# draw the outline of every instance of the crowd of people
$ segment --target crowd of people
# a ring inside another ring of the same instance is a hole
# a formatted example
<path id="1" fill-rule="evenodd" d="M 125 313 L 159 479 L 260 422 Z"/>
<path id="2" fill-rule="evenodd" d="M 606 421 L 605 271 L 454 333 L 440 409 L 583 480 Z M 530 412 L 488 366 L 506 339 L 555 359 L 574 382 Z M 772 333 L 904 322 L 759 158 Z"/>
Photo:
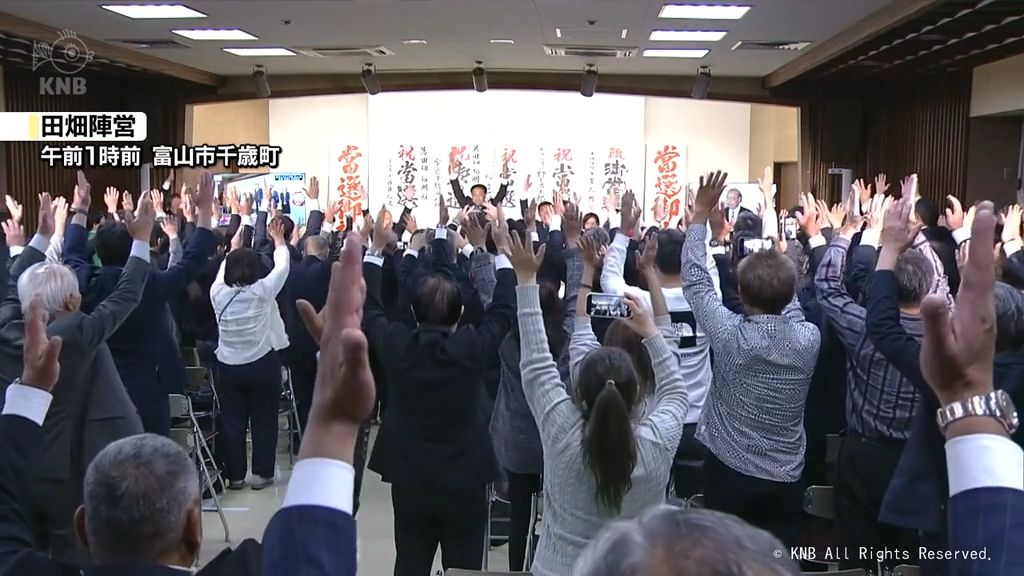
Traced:
<path id="1" fill-rule="evenodd" d="M 588 213 L 556 192 L 550 202 L 523 201 L 515 219 L 503 213 L 509 182 L 493 200 L 479 183 L 465 196 L 456 178 L 452 188 L 462 207 L 453 220 L 441 197 L 435 226 L 421 227 L 411 212 L 364 214 L 361 225 L 338 227 L 339 206 L 322 199 L 315 177 L 306 186 L 308 222 L 300 228 L 267 199 L 216 193 L 212 175 L 204 171 L 194 185 L 133 195 L 108 188 L 101 211 L 92 209 L 92 186 L 80 171 L 70 200 L 41 194 L 35 234 L 26 242 L 21 206 L 9 197 L 0 267 L 6 297 L 0 310 L 0 378 L 6 389 L 0 435 L 8 453 L 0 457 L 0 574 L 67 573 L 173 574 L 198 562 L 202 487 L 188 453 L 166 437 L 171 426 L 166 396 L 187 391 L 181 347 L 195 348 L 212 373 L 220 408 L 216 457 L 228 490 L 261 490 L 274 483 L 283 367 L 290 376 L 297 406 L 298 456 L 282 506 L 261 542 L 246 541 L 202 568 L 205 574 L 355 574 L 355 524 L 364 467 L 392 486 L 397 576 L 427 576 L 439 547 L 444 568 L 481 569 L 493 498 L 509 502 L 508 567 L 541 576 L 672 574 L 799 574 L 791 549 L 819 542 L 803 508 L 807 486 L 833 485 L 837 564 L 877 574 L 898 564 L 919 565 L 923 574 L 1024 575 L 1024 454 L 1014 406 L 1024 402 L 1024 268 L 1020 206 L 963 205 L 952 195 L 942 207 L 918 194 L 917 175 L 907 176 L 893 192 L 883 175 L 832 206 L 805 193 L 791 209 L 778 208 L 769 170 L 761 180 L 757 211 L 747 210 L 723 173 L 706 175 L 678 223 L 647 226 L 634 194 L 626 191 L 601 213 Z M 827 458 L 827 437 L 843 434 L 835 466 Z M 530 522 L 539 499 L 544 503 L 539 538 Z M 374 421 L 380 426 L 371 452 L 369 438 Z"/>

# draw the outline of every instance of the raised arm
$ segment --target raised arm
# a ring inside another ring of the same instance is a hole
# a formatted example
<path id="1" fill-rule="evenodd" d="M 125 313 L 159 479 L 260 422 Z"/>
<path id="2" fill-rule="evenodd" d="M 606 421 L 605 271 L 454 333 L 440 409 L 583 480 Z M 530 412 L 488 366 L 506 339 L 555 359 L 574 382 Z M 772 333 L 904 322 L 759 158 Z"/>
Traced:
<path id="1" fill-rule="evenodd" d="M 197 230 L 185 247 L 180 262 L 176 265 L 169 265 L 167 270 L 156 273 L 152 278 L 159 298 L 165 300 L 177 296 L 184 288 L 203 269 L 209 256 L 214 252 L 216 240 L 212 230 L 214 183 L 212 174 L 204 170 L 200 175 L 200 181 L 194 201 L 198 211 L 197 220 Z M 169 235 L 176 233 L 177 223 L 165 221 L 165 232 Z"/>
<path id="2" fill-rule="evenodd" d="M 847 252 L 850 245 L 850 239 L 845 233 L 833 237 L 815 277 L 815 287 L 818 301 L 824 314 L 830 319 L 838 336 L 848 350 L 854 348 L 865 329 L 865 310 L 853 300 L 844 287 L 843 278 Z"/>
<path id="3" fill-rule="evenodd" d="M 268 229 L 275 246 L 273 257 L 274 266 L 270 273 L 265 277 L 257 281 L 254 286 L 265 298 L 274 299 L 281 290 L 287 280 L 290 268 L 291 258 L 286 239 L 284 238 L 283 223 L 279 219 L 270 223 Z"/>
<path id="4" fill-rule="evenodd" d="M 602 270 L 601 277 L 601 286 L 604 291 L 620 295 L 624 294 L 628 286 L 624 277 L 624 267 L 627 260 L 627 253 L 631 238 L 635 235 L 638 230 L 640 215 L 640 210 L 631 191 L 627 191 L 622 198 L 622 227 L 609 246 Z M 638 293 L 644 292 L 638 288 L 630 287 Z M 645 300 L 650 298 L 645 294 Z"/>

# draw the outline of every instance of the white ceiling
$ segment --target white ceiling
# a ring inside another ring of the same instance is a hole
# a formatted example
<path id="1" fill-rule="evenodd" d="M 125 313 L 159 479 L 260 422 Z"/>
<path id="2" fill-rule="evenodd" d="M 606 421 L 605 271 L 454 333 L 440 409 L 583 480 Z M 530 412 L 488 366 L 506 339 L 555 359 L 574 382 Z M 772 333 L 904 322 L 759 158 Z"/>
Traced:
<path id="1" fill-rule="evenodd" d="M 478 59 L 491 70 L 581 70 L 585 64 L 595 63 L 603 74 L 694 74 L 700 65 L 711 65 L 715 76 L 762 77 L 798 55 L 791 51 L 731 51 L 736 41 L 824 41 L 892 0 L 735 0 L 754 7 L 739 21 L 658 20 L 657 16 L 664 0 L 340 0 L 302 1 L 180 0 L 183 4 L 207 14 L 208 18 L 172 20 L 132 20 L 100 8 L 100 2 L 87 0 L 0 0 L 0 10 L 60 29 L 68 28 L 85 37 L 107 40 L 133 39 L 140 40 L 173 39 L 192 48 L 144 50 L 151 55 L 222 75 L 247 75 L 255 64 L 265 64 L 272 75 L 349 73 L 358 71 L 368 57 L 342 58 L 318 58 L 306 56 L 247 58 L 224 53 L 220 48 L 232 46 L 340 47 L 384 45 L 396 54 L 372 59 L 379 71 L 469 70 Z M 670 48 L 710 48 L 710 54 L 703 59 L 643 58 L 587 60 L 575 57 L 551 57 L 543 54 L 543 43 Z M 173 28 L 240 28 L 260 38 L 253 42 L 195 42 L 169 32 Z M 649 42 L 651 29 L 724 30 L 729 33 L 718 42 Z M 405 39 L 424 39 L 427 45 L 404 45 Z M 512 39 L 513 45 L 491 44 L 490 39 Z M 722 0 L 705 0 L 693 3 L 728 3 Z M 555 29 L 562 28 L 563 38 L 557 39 Z M 626 40 L 619 35 L 626 28 Z"/>

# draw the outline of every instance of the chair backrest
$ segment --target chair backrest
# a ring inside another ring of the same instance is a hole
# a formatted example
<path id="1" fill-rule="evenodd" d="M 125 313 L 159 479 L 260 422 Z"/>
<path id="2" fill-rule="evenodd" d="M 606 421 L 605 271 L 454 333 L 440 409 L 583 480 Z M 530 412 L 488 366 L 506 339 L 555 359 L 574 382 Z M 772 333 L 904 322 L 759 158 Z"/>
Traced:
<path id="1" fill-rule="evenodd" d="M 186 366 L 185 371 L 187 379 L 187 386 L 189 391 L 195 392 L 199 392 L 207 381 L 209 375 L 209 371 L 207 368 L 199 366 Z"/>
<path id="2" fill-rule="evenodd" d="M 201 366 L 198 350 L 193 347 L 180 347 L 180 353 L 185 367 L 197 367 Z"/>
<path id="3" fill-rule="evenodd" d="M 186 450 L 189 454 L 193 454 L 194 448 L 195 438 L 192 430 L 187 428 L 171 428 L 169 431 L 169 438 Z"/>
<path id="4" fill-rule="evenodd" d="M 803 507 L 805 512 L 813 516 L 826 519 L 835 519 L 834 509 L 833 486 L 810 486 L 805 490 Z"/>
<path id="5" fill-rule="evenodd" d="M 703 494 L 695 494 L 687 499 L 687 504 L 689 508 L 706 508 L 705 498 Z"/>
<path id="6" fill-rule="evenodd" d="M 531 572 L 507 572 L 485 571 L 479 571 L 459 569 L 453 569 L 455 568 L 444 571 L 444 576 L 530 576 Z"/>
<path id="7" fill-rule="evenodd" d="M 187 396 L 176 394 L 169 394 L 168 398 L 170 414 L 170 418 L 181 418 L 190 417 L 189 400 Z"/>
<path id="8" fill-rule="evenodd" d="M 892 572 L 892 576 L 919 576 L 920 572 L 920 567 L 913 565 L 899 565 L 894 568 Z"/>
<path id="9" fill-rule="evenodd" d="M 529 576 L 530 572 L 482 572 L 478 570 L 464 570 L 457 568 L 451 568 L 444 571 L 444 576 Z"/>

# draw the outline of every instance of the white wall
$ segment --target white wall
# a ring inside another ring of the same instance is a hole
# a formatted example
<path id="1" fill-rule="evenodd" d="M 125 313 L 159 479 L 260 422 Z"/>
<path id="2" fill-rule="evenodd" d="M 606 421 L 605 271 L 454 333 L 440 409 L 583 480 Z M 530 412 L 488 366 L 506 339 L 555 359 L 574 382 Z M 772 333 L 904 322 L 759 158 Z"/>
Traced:
<path id="1" fill-rule="evenodd" d="M 973 75 L 971 107 L 971 117 L 1003 113 L 1024 111 L 1024 55 L 1020 55 L 975 68 Z"/>
<path id="2" fill-rule="evenodd" d="M 314 175 L 321 181 L 321 191 L 330 190 L 332 198 L 337 184 L 330 180 L 336 160 L 334 156 L 339 145 L 352 144 L 360 145 L 365 155 L 368 130 L 367 94 L 355 94 L 271 99 L 269 105 L 269 142 L 282 148 L 280 164 L 276 170 L 283 172 L 305 172 L 308 178 Z"/>
<path id="3" fill-rule="evenodd" d="M 700 100 L 647 97 L 646 102 L 645 125 L 646 140 L 648 147 L 672 144 L 687 150 L 686 175 L 688 182 L 695 182 L 700 174 L 713 170 L 721 170 L 729 172 L 729 182 L 749 182 L 750 132 L 751 108 L 750 104 Z"/>

